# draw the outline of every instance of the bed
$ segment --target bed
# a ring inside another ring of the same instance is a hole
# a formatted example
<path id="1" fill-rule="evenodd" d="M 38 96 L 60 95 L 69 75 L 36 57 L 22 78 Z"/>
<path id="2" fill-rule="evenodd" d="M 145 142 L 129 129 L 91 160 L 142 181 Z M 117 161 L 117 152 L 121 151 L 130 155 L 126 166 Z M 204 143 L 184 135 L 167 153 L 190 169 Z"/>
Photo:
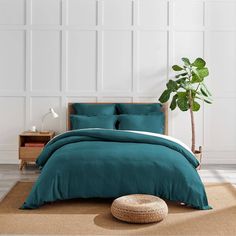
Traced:
<path id="1" fill-rule="evenodd" d="M 42 170 L 28 197 L 20 209 L 35 209 L 48 203 L 63 200 L 79 198 L 114 198 L 129 194 L 141 193 L 154 195 L 171 201 L 180 202 L 197 209 L 206 210 L 210 209 L 203 184 L 196 170 L 199 163 L 189 148 L 180 141 L 168 136 L 167 113 L 167 108 L 159 104 L 141 104 L 111 103 L 95 104 L 69 103 L 68 107 L 67 124 L 68 131 L 57 136 L 48 143 L 38 158 L 36 163 Z"/>

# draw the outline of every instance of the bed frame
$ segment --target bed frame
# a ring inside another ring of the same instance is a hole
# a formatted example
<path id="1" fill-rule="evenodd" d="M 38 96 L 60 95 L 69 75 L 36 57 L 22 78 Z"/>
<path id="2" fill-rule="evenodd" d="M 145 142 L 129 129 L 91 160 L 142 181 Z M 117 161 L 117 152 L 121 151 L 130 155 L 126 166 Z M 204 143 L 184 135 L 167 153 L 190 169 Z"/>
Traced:
<path id="1" fill-rule="evenodd" d="M 71 114 L 75 114 L 75 112 L 72 105 L 74 103 L 68 103 L 67 114 L 67 130 L 71 130 L 70 116 Z M 163 109 L 164 114 L 165 118 L 165 122 L 164 133 L 166 135 L 168 135 L 168 105 L 166 104 L 164 104 L 162 109 Z M 111 104 L 109 103 L 86 103 L 89 104 Z M 144 103 L 132 103 L 135 104 L 146 104 Z"/>

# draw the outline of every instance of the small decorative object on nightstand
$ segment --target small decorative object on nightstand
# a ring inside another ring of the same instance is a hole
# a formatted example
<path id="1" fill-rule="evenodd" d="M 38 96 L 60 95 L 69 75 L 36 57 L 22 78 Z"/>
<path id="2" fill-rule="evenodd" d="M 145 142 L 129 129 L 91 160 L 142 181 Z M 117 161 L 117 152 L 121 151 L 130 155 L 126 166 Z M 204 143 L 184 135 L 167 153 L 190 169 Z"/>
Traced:
<path id="1" fill-rule="evenodd" d="M 43 133 L 26 131 L 19 135 L 19 158 L 21 162 L 20 165 L 20 170 L 22 170 L 24 166 L 27 162 L 35 162 L 38 156 L 41 152 L 46 144 L 53 138 L 55 134 L 53 131 L 49 131 L 48 133 Z"/>

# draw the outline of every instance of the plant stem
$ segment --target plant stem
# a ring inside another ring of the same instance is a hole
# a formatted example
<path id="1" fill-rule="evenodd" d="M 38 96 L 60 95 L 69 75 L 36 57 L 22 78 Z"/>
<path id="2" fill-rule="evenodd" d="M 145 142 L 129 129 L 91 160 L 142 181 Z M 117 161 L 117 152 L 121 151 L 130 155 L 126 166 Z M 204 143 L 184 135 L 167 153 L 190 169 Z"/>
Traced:
<path id="1" fill-rule="evenodd" d="M 191 106 L 190 109 L 191 121 L 192 135 L 192 146 L 191 149 L 193 153 L 195 150 L 195 125 L 193 111 Z"/>
<path id="2" fill-rule="evenodd" d="M 195 91 L 196 93 L 200 85 L 200 82 L 197 86 L 196 90 Z"/>
<path id="3" fill-rule="evenodd" d="M 189 99 L 190 110 L 191 122 L 192 138 L 192 146 L 191 148 L 192 152 L 195 152 L 195 124 L 193 111 L 192 106 L 193 108 L 193 100 L 192 95 L 190 90 Z"/>

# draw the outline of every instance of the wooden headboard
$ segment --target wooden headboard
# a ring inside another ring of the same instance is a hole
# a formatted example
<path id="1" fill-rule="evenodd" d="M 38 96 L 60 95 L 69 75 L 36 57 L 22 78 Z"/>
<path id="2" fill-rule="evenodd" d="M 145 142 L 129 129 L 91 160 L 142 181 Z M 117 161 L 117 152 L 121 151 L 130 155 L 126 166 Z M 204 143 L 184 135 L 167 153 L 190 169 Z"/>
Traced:
<path id="1" fill-rule="evenodd" d="M 70 116 L 71 114 L 75 114 L 75 112 L 72 105 L 74 103 L 68 103 L 67 114 L 67 130 L 71 130 Z M 168 105 L 166 104 L 164 105 L 163 106 L 163 110 L 165 118 L 165 122 L 164 133 L 166 135 L 168 135 Z M 110 104 L 108 103 L 89 103 L 92 104 Z M 144 103 L 132 103 L 135 104 L 146 104 Z"/>

